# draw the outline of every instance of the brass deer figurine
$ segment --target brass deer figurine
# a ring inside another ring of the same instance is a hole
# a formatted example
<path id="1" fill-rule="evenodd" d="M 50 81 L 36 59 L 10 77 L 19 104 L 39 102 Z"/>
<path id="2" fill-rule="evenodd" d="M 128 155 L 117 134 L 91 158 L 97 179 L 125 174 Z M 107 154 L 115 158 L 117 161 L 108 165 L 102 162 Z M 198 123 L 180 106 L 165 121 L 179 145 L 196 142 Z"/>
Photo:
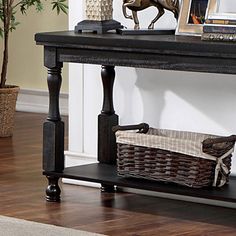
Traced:
<path id="1" fill-rule="evenodd" d="M 124 16 L 129 19 L 133 19 L 135 24 L 134 29 L 140 29 L 138 17 L 137 12 L 145 9 L 152 6 L 156 7 L 158 9 L 158 13 L 157 15 L 152 21 L 148 27 L 148 29 L 154 29 L 154 25 L 159 18 L 163 15 L 165 11 L 164 9 L 171 11 L 174 15 L 176 19 L 178 19 L 179 11 L 179 0 L 123 0 L 123 4 L 122 7 Z M 132 15 L 128 15 L 127 12 L 127 8 L 131 10 L 132 11 Z"/>

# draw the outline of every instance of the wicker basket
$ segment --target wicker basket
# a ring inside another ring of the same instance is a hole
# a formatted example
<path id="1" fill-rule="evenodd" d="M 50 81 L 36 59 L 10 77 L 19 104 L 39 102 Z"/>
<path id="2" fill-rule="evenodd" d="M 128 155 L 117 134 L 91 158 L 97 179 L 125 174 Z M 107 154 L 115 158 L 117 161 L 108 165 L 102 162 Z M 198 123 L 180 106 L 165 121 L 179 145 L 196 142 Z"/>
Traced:
<path id="1" fill-rule="evenodd" d="M 0 91 L 0 137 L 7 137 L 12 136 L 14 124 L 14 118 L 16 103 L 19 87 L 15 86 L 6 86 L 5 88 L 1 88 Z"/>
<path id="2" fill-rule="evenodd" d="M 170 182 L 195 188 L 199 188 L 209 186 L 220 187 L 227 183 L 230 172 L 231 164 L 231 159 L 236 139 L 235 135 L 228 137 L 221 137 L 212 135 L 189 132 L 154 129 L 143 123 L 143 124 L 131 126 L 117 126 L 112 129 L 116 132 L 118 162 L 117 160 L 118 175 L 125 177 L 131 177 L 142 178 L 159 181 Z M 126 130 L 136 130 L 139 129 L 138 133 Z"/>

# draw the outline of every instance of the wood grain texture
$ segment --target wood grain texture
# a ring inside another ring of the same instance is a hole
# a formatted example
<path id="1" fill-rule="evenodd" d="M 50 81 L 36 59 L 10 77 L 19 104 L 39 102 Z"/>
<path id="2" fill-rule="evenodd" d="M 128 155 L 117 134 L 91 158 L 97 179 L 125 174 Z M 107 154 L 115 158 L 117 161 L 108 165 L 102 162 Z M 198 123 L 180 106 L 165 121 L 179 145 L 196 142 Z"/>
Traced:
<path id="1" fill-rule="evenodd" d="M 224 42 L 215 42 L 203 41 L 198 37 L 167 35 L 120 35 L 113 33 L 109 33 L 100 35 L 91 33 L 77 34 L 72 31 L 64 31 L 60 32 L 40 33 L 35 35 L 36 44 L 44 45 L 46 49 L 50 48 L 57 48 L 57 56 L 58 62 L 69 62 L 115 66 L 136 67 L 169 70 L 191 71 L 200 72 L 236 74 L 236 48 L 235 44 Z"/>
<path id="2" fill-rule="evenodd" d="M 16 126 L 13 138 L 4 138 L 0 139 L 0 214 L 34 221 L 105 234 L 115 236 L 173 236 L 201 236 L 205 235 L 223 236 L 236 235 L 236 210 L 199 204 L 145 196 L 127 193 L 101 193 L 99 189 L 63 184 L 60 183 L 62 191 L 62 199 L 61 203 L 51 203 L 45 202 L 44 196 L 44 192 L 46 184 L 46 178 L 41 174 L 42 164 L 42 124 L 46 117 L 46 115 L 27 113 L 17 113 L 16 118 Z"/>

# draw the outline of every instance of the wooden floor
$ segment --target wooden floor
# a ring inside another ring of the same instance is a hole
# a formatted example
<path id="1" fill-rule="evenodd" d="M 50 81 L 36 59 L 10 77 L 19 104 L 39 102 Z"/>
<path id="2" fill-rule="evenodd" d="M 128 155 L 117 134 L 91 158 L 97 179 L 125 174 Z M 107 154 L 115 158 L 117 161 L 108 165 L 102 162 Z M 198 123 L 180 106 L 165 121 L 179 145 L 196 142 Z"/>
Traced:
<path id="1" fill-rule="evenodd" d="M 118 193 L 114 194 L 104 193 L 100 193 L 99 189 L 62 184 L 62 199 L 61 203 L 47 203 L 44 199 L 44 192 L 46 184 L 46 180 L 41 174 L 42 125 L 45 115 L 26 113 L 17 113 L 15 132 L 13 138 L 0 138 L 0 214 L 33 221 L 51 224 L 94 232 L 117 236 L 124 236 L 128 235 L 139 236 L 173 236 L 205 236 L 212 235 L 217 236 L 236 235 L 236 210 L 178 201 L 170 200 L 127 193 Z"/>

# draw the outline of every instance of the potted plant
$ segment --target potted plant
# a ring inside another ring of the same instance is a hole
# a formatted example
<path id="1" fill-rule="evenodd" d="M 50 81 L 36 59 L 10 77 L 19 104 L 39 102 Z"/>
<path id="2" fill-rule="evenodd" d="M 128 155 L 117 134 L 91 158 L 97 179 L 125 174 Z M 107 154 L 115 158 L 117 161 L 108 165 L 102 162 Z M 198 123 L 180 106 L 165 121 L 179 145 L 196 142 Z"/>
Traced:
<path id="1" fill-rule="evenodd" d="M 26 14 L 27 10 L 31 8 L 31 7 L 35 7 L 37 12 L 42 11 L 43 9 L 43 1 L 47 0 L 0 0 L 0 19 L 2 23 L 0 27 L 0 35 L 3 40 L 3 51 L 1 72 L 0 87 L 0 137 L 8 137 L 12 135 L 14 122 L 14 117 L 17 95 L 18 95 L 19 87 L 13 85 L 9 85 L 6 83 L 7 79 L 8 61 L 9 39 L 9 34 L 14 30 L 19 23 L 16 19 L 16 14 L 19 10 L 22 14 Z M 66 0 L 51 0 L 52 8 L 56 10 L 58 15 L 61 11 L 67 14 L 67 6 L 65 3 Z"/>

